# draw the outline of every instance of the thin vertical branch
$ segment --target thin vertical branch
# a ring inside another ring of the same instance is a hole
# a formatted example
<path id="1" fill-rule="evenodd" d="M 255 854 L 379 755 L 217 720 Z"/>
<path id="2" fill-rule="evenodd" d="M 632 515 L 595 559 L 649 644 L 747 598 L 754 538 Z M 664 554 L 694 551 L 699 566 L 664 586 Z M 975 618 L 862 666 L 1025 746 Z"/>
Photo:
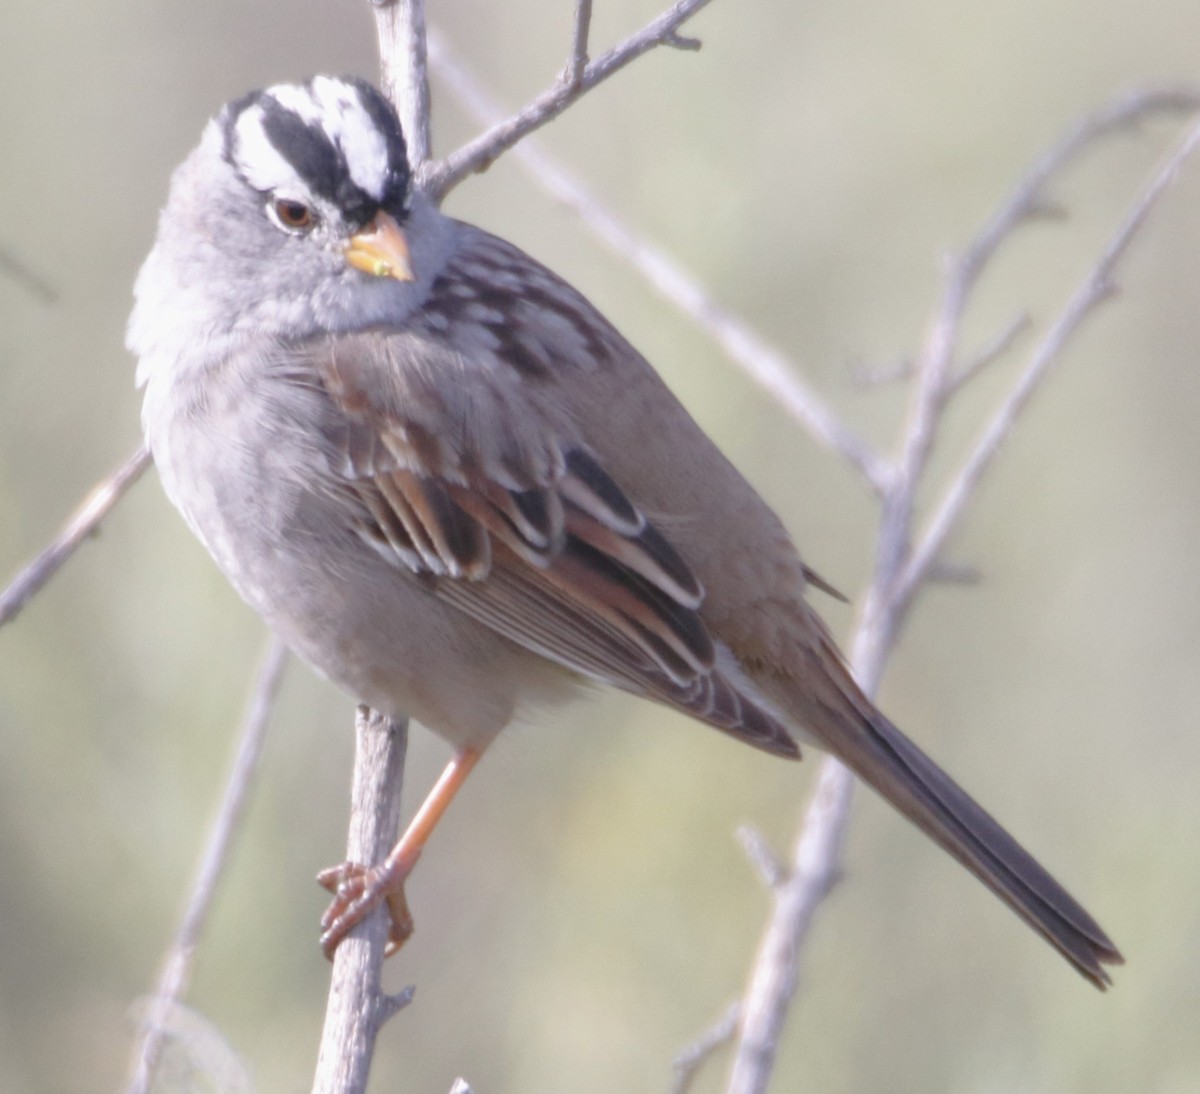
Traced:
<path id="1" fill-rule="evenodd" d="M 418 172 L 431 157 L 431 108 L 426 55 L 426 28 L 424 0 L 373 0 L 380 53 L 382 90 L 396 106 L 407 142 L 409 159 L 414 173 Z"/>
<path id="2" fill-rule="evenodd" d="M 763 1094 L 774 1070 L 775 1056 L 790 1002 L 798 987 L 801 950 L 819 906 L 836 881 L 853 792 L 853 776 L 835 760 L 823 760 L 815 794 L 805 814 L 801 837 L 796 844 L 788 880 L 775 891 L 770 920 L 761 938 L 740 1012 L 741 1020 L 727 1094 Z"/>
<path id="3" fill-rule="evenodd" d="M 563 75 L 564 82 L 570 87 L 575 88 L 581 83 L 588 61 L 588 49 L 592 9 L 592 0 L 576 0 L 571 47 L 566 68 Z"/>
<path id="4" fill-rule="evenodd" d="M 280 686 L 288 654 L 280 640 L 272 639 L 259 671 L 238 740 L 224 795 L 195 874 L 188 903 L 175 937 L 165 959 L 154 996 L 150 1000 L 127 1094 L 146 1094 L 150 1091 L 170 1024 L 170 1016 L 184 996 L 190 983 L 196 948 L 206 926 L 218 884 L 228 862 L 234 840 L 256 778 L 269 719 Z"/>
<path id="5" fill-rule="evenodd" d="M 944 292 L 928 334 L 918 368 L 908 420 L 902 430 L 900 452 L 896 462 L 895 487 L 884 506 L 911 515 L 946 401 L 957 387 L 952 370 L 965 311 L 975 287 L 1000 247 L 1024 223 L 1047 209 L 1046 189 L 1052 179 L 1101 137 L 1128 128 L 1154 112 L 1190 112 L 1197 108 L 1197 96 L 1193 90 L 1169 88 L 1127 93 L 1080 121 L 1027 172 L 1010 195 L 958 257 L 949 260 Z M 880 536 L 878 566 L 898 571 L 910 546 L 908 518 L 890 523 L 903 534 Z M 896 626 L 908 604 L 893 603 L 888 613 L 888 628 Z M 885 515 L 884 532 L 889 525 Z"/>
<path id="6" fill-rule="evenodd" d="M 761 938 L 742 1003 L 742 1017 L 726 1094 L 764 1094 L 774 1071 L 776 1049 L 799 982 L 800 965 L 805 943 L 819 908 L 839 879 L 844 845 L 848 829 L 855 784 L 854 775 L 837 760 L 827 757 L 822 761 L 817 786 L 801 823 L 788 875 L 774 886 L 770 917 Z M 856 632 L 850 659 L 855 675 L 867 696 L 875 696 L 888 650 L 873 619 L 865 612 Z"/>
<path id="7" fill-rule="evenodd" d="M 391 997 L 381 990 L 382 970 L 389 933 L 389 913 L 385 902 L 368 915 L 336 948 L 312 1094 L 365 1094 L 373 1058 L 376 1038 L 383 1024 L 412 998 L 413 988 Z M 394 721 L 361 705 L 356 714 L 356 745 L 346 861 L 370 866 L 383 862 L 395 843 L 399 828 L 408 729 L 407 721 Z M 430 112 L 423 0 L 398 0 L 386 5 L 375 4 L 384 89 L 398 109 L 415 171 L 430 155 Z"/>
<path id="8" fill-rule="evenodd" d="M 389 931 L 388 907 L 384 901 L 341 942 L 334 955 L 330 990 L 312 1094 L 362 1094 L 366 1091 L 376 1037 L 384 1022 L 413 998 L 411 987 L 395 997 L 381 991 L 382 968 Z M 392 848 L 399 826 L 408 723 L 392 721 L 365 707 L 359 707 L 356 720 L 356 747 L 346 860 L 371 866 L 382 862 Z"/>

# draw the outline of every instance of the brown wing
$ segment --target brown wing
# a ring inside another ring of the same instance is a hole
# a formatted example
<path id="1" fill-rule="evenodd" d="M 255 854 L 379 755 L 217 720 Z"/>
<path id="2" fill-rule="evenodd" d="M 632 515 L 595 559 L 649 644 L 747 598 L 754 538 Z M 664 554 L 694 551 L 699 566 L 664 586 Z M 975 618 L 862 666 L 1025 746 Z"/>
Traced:
<path id="1" fill-rule="evenodd" d="M 591 678 L 661 701 L 769 752 L 796 757 L 799 751 L 782 724 L 743 688 L 733 656 L 715 644 L 700 613 L 705 591 L 666 537 L 643 515 L 583 444 L 570 437 L 570 423 L 547 421 L 553 413 L 533 403 L 512 406 L 512 387 L 483 371 L 461 370 L 434 383 L 428 369 L 412 367 L 437 348 L 412 355 L 411 334 L 376 334 L 343 338 L 316 358 L 317 371 L 334 407 L 328 432 L 338 493 L 347 500 L 353 531 L 388 560 L 420 577 L 432 594 L 520 645 Z M 448 353 L 440 365 L 453 369 L 454 357 Z"/>

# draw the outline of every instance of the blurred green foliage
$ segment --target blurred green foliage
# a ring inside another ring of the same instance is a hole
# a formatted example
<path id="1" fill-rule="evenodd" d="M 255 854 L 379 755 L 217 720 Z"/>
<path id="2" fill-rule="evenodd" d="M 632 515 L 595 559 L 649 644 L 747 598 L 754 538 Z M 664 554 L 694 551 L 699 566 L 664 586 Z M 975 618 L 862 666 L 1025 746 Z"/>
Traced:
<path id="1" fill-rule="evenodd" d="M 1107 996 L 1096 994 L 954 866 L 864 794 L 849 842 L 845 878 L 817 922 L 778 1072 L 778 1091 L 1191 1091 L 1200 1086 L 1200 889 L 1197 684 L 1200 679 L 1200 369 L 1200 164 L 1193 164 L 1160 207 L 1122 272 L 1123 295 L 1098 314 L 1022 424 L 954 545 L 955 558 L 983 571 L 982 585 L 927 591 L 888 674 L 883 705 L 992 809 L 1093 909 L 1130 959 Z M 904 403 L 900 390 L 856 391 L 848 365 L 890 362 L 915 350 L 937 289 L 942 251 L 962 246 L 1038 153 L 1074 119 L 1127 87 L 1195 76 L 1200 10 L 1188 3 L 859 1 L 823 6 L 719 0 L 688 29 L 705 39 L 700 55 L 659 52 L 594 94 L 545 135 L 546 143 L 638 229 L 679 257 L 795 359 L 857 429 L 888 446 Z M 409 890 L 419 930 L 387 975 L 419 993 L 381 1038 L 375 1090 L 442 1091 L 462 1072 L 479 1092 L 664 1090 L 672 1056 L 718 1016 L 742 984 L 768 904 L 732 836 L 748 820 L 785 848 L 814 771 L 776 761 L 618 695 L 535 716 L 501 740 L 439 832 Z M 0 1067 L 7 1092 L 114 1090 L 126 1066 L 131 1001 L 150 987 L 217 793 L 262 632 L 166 505 L 152 474 L 0 641 Z M 0 581 L 40 547 L 86 488 L 138 442 L 138 399 L 121 339 L 133 275 L 150 242 L 169 173 L 220 103 L 250 87 L 321 71 L 375 72 L 370 15 L 364 3 L 95 3 L 9 5 L 0 20 L 0 248 L 54 286 L 53 304 L 0 275 Z M 254 804 L 199 958 L 191 1003 L 218 1027 L 264 1091 L 307 1089 L 328 973 L 314 940 L 323 898 L 311 875 L 341 854 L 352 737 L 352 704 L 298 666 L 289 674 Z M 507 161 L 454 193 L 449 209 L 514 239 L 583 288 L 642 349 L 788 521 L 811 563 L 852 593 L 869 567 L 875 513 L 862 486 Z M 1158 123 L 1100 146 L 1054 190 L 1069 219 L 1023 229 L 980 291 L 968 334 L 980 346 L 1021 310 L 1052 317 L 1177 129 Z M 514 106 L 555 77 L 566 50 L 570 3 L 445 0 L 429 13 L 503 101 Z M 1013 373 L 1010 363 L 983 379 L 950 420 L 937 465 L 947 469 Z M 658 12 L 649 0 L 597 0 L 595 44 L 607 44 Z M 445 758 L 443 745 L 417 730 L 409 766 L 411 804 Z M 435 143 L 447 151 L 472 128 L 435 84 Z M 852 613 L 828 603 L 833 628 L 846 634 Z M 722 1065 L 711 1065 L 696 1090 L 719 1090 Z"/>

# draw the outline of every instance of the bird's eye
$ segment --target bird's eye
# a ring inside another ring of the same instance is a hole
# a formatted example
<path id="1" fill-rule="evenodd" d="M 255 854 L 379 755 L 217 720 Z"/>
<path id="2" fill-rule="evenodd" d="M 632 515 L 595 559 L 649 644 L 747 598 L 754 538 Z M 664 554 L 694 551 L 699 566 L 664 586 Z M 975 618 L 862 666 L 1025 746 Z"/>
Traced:
<path id="1" fill-rule="evenodd" d="M 268 204 L 268 212 L 274 222 L 283 230 L 294 233 L 306 232 L 314 226 L 316 219 L 315 215 L 309 206 L 299 201 L 282 198 L 274 198 Z"/>

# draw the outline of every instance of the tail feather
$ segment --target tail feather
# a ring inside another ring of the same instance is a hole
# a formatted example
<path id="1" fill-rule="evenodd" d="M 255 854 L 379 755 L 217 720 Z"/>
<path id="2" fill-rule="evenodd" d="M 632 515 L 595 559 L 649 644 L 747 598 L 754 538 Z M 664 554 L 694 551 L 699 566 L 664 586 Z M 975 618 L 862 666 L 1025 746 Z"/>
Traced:
<path id="1" fill-rule="evenodd" d="M 808 653 L 808 672 L 780 695 L 784 707 L 794 713 L 823 749 L 830 752 L 982 882 L 1069 961 L 1086 978 L 1103 991 L 1112 982 L 1105 966 L 1123 964 L 1123 957 L 1108 936 L 1078 902 L 974 800 L 879 711 L 862 693 L 830 639 L 822 633 L 821 639 Z"/>
<path id="2" fill-rule="evenodd" d="M 1104 966 L 1124 963 L 1122 955 L 1093 918 L 993 818 L 894 725 L 860 696 L 841 693 L 835 711 L 820 703 L 822 716 L 809 725 L 824 745 L 879 794 L 970 871 L 1055 948 L 1086 978 L 1102 990 L 1112 982 Z"/>
<path id="3" fill-rule="evenodd" d="M 822 749 L 832 753 L 878 794 L 963 865 L 1102 991 L 1112 982 L 1105 964 L 1124 964 L 1123 956 L 1100 926 L 1060 884 L 962 788 L 883 716 L 860 690 L 828 636 L 809 651 L 809 672 L 797 678 L 778 696 Z"/>

